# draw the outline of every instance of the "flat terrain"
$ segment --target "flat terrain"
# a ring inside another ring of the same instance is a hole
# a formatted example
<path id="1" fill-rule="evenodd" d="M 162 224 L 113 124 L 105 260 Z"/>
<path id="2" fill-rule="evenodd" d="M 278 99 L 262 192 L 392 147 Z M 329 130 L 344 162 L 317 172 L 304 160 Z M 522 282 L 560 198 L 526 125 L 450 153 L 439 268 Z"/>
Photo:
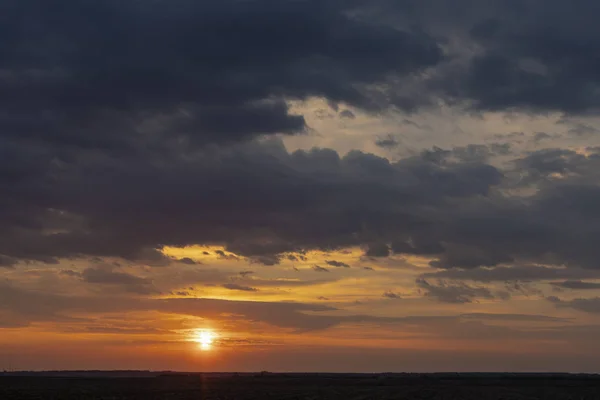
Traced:
<path id="1" fill-rule="evenodd" d="M 164 399 L 205 399 L 234 400 L 257 399 L 265 400 L 288 399 L 307 400 L 311 399 L 344 400 L 362 399 L 497 400 L 531 400 L 535 399 L 552 400 L 600 400 L 600 378 L 588 375 L 512 375 L 490 374 L 380 375 L 336 374 L 245 374 L 241 375 L 221 374 L 186 374 L 137 377 L 115 377 L 90 374 L 90 376 L 67 377 L 61 376 L 0 376 L 0 400 L 25 399 L 69 399 L 137 399 L 141 400 Z"/>

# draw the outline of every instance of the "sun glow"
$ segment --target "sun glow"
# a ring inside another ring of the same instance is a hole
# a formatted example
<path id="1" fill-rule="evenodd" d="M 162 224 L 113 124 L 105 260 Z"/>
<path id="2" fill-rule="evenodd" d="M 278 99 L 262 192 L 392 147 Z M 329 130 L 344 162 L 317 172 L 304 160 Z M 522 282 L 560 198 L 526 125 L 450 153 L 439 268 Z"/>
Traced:
<path id="1" fill-rule="evenodd" d="M 209 350 L 212 348 L 216 335 L 213 331 L 209 330 L 199 330 L 195 332 L 193 340 L 199 344 L 202 350 Z"/>

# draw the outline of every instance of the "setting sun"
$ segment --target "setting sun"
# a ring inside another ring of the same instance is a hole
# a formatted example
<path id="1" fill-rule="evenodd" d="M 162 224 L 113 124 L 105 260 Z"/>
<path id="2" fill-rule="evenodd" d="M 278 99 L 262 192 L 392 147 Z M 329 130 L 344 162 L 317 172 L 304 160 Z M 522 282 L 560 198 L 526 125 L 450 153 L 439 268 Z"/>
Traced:
<path id="1" fill-rule="evenodd" d="M 195 332 L 194 341 L 200 344 L 200 348 L 203 350 L 207 350 L 211 349 L 216 335 L 213 331 L 209 330 L 200 330 Z"/>

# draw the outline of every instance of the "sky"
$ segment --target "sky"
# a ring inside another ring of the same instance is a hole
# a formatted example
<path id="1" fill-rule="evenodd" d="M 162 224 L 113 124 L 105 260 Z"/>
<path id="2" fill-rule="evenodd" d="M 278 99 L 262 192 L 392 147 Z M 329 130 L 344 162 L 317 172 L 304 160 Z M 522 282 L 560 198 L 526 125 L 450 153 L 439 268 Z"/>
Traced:
<path id="1" fill-rule="evenodd" d="M 590 0 L 69 0 L 5 0 L 0 3 L 0 370 L 125 369 L 200 371 L 321 371 L 325 372 L 540 371 L 600 372 L 600 55 L 600 3 Z"/>

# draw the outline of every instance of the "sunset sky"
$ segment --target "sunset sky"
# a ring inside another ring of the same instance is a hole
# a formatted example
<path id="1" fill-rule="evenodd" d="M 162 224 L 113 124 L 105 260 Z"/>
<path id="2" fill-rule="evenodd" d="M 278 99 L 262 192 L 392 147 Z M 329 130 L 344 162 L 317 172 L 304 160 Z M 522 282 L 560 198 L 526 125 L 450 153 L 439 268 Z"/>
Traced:
<path id="1" fill-rule="evenodd" d="M 200 371 L 563 371 L 600 372 L 600 37 L 600 1 L 584 0 L 5 0 L 0 1 L 0 370 L 129 369 Z"/>

